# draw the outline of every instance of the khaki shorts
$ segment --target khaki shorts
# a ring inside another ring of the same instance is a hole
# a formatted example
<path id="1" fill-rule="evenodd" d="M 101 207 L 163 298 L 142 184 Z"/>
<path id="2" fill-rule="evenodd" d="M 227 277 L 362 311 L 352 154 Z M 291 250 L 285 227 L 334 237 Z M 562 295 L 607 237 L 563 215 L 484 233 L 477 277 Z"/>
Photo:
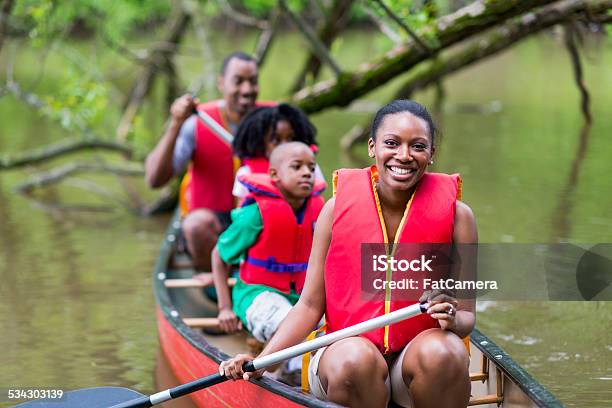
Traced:
<path id="1" fill-rule="evenodd" d="M 413 404 L 411 396 L 408 388 L 403 381 L 401 364 L 410 342 L 402 351 L 399 356 L 391 363 L 389 373 L 385 382 L 389 391 L 389 394 L 395 403 L 406 408 L 412 408 Z M 308 371 L 308 380 L 311 393 L 318 398 L 323 400 L 327 400 L 326 392 L 318 375 L 318 367 L 320 359 L 327 347 L 318 350 L 310 360 Z"/>

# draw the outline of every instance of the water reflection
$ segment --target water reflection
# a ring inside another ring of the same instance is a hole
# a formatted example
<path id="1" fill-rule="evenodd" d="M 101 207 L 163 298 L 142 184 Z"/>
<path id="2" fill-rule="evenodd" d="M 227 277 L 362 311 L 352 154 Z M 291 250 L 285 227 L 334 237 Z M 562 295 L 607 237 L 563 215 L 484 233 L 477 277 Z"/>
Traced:
<path id="1" fill-rule="evenodd" d="M 155 385 L 156 391 L 161 391 L 180 385 L 173 373 L 161 347 L 157 348 L 155 371 Z M 166 408 L 197 408 L 189 396 L 185 396 L 165 403 L 160 406 Z"/>
<path id="2" fill-rule="evenodd" d="M 562 241 L 570 238 L 572 225 L 570 216 L 575 205 L 575 192 L 578 186 L 580 172 L 585 160 L 589 142 L 589 136 L 591 132 L 591 127 L 590 123 L 585 123 L 579 133 L 576 153 L 571 165 L 570 170 L 563 188 L 560 193 L 558 205 L 553 217 L 554 236 L 551 239 Z"/>

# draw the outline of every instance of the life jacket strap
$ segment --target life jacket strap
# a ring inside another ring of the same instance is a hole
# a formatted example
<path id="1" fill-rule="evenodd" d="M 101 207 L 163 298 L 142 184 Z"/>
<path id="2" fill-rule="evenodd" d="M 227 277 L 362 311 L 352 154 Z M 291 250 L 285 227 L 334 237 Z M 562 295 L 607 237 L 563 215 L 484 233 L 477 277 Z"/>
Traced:
<path id="1" fill-rule="evenodd" d="M 306 271 L 308 264 L 307 262 L 301 263 L 282 263 L 276 262 L 275 257 L 270 257 L 266 259 L 259 259 L 249 256 L 245 259 L 248 264 L 266 269 L 267 271 L 279 273 L 297 273 Z"/>

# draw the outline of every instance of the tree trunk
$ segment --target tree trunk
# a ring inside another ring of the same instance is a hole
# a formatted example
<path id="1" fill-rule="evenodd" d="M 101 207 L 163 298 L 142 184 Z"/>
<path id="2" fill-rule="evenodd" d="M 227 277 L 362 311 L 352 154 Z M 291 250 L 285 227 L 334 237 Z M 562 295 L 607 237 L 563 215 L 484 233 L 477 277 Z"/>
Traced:
<path id="1" fill-rule="evenodd" d="M 0 8 L 0 51 L 1 51 L 8 29 L 8 24 L 13 5 L 13 0 L 4 0 L 4 2 Z"/>

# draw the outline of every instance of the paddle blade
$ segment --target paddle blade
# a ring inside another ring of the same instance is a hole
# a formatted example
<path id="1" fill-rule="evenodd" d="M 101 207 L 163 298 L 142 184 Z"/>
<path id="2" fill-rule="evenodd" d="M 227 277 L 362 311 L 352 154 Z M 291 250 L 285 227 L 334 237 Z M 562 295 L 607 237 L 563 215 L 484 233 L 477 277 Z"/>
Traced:
<path id="1" fill-rule="evenodd" d="M 17 405 L 15 408 L 81 408 L 85 407 L 92 408 L 107 408 L 120 403 L 143 397 L 144 395 L 130 389 L 118 387 L 97 387 L 67 392 L 61 400 L 45 400 L 31 401 Z"/>

